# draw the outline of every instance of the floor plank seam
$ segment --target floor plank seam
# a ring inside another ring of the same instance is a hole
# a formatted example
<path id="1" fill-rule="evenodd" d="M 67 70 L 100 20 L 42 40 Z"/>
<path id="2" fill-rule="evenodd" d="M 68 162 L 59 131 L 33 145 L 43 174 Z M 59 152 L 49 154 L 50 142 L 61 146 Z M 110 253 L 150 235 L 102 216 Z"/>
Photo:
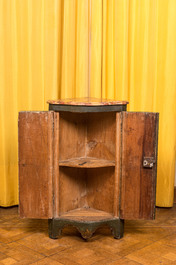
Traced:
<path id="1" fill-rule="evenodd" d="M 176 264 L 175 240 L 176 234 L 176 205 L 170 209 L 161 209 L 157 210 L 156 221 L 144 221 L 140 223 L 139 221 L 128 223 L 125 227 L 124 237 L 119 240 L 114 240 L 109 231 L 103 228 L 93 236 L 91 240 L 87 242 L 81 239 L 80 234 L 74 229 L 70 229 L 63 231 L 62 236 L 55 240 L 50 239 L 47 233 L 48 229 L 47 223 L 39 220 L 31 223 L 20 219 L 11 214 L 11 210 L 3 209 L 0 214 L 6 213 L 4 218 L 0 216 L 0 264 L 29 264 L 33 265 L 40 264 L 40 265 L 71 264 L 77 265 L 84 264 L 94 265 L 117 264 L 119 265 L 124 264 L 148 265 L 149 264 Z"/>
<path id="2" fill-rule="evenodd" d="M 24 247 L 33 251 L 38 254 L 42 255 L 44 257 L 49 257 L 47 256 L 46 255 L 35 250 L 25 245 L 24 245 L 19 242 L 17 241 L 19 240 L 15 241 L 15 242 Z"/>

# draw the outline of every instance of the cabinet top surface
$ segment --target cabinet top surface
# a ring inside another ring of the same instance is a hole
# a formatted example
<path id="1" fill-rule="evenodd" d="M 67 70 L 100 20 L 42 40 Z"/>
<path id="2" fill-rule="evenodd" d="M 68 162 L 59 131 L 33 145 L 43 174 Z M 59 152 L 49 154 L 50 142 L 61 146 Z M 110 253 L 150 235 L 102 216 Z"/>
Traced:
<path id="1" fill-rule="evenodd" d="M 85 98 L 72 98 L 56 100 L 48 100 L 47 103 L 57 105 L 65 105 L 82 106 L 99 106 L 116 105 L 126 105 L 130 102 L 126 101 L 120 101 L 107 99 L 97 98 L 87 97 L 83 97 Z"/>

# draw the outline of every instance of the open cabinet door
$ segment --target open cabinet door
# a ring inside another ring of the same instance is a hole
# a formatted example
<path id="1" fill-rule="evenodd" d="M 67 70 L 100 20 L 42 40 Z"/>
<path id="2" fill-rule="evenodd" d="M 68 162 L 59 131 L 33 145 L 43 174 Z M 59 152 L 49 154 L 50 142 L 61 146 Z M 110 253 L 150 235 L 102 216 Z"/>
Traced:
<path id="1" fill-rule="evenodd" d="M 122 143 L 121 156 L 121 194 L 120 219 L 154 219 L 155 215 L 155 199 L 156 179 L 157 157 L 158 128 L 158 121 L 159 115 L 158 113 L 128 112 L 122 112 L 121 116 L 122 122 L 122 138 L 121 145 Z"/>
<path id="2" fill-rule="evenodd" d="M 52 218 L 53 216 L 53 170 L 53 124 L 54 116 L 53 112 L 28 112 L 20 112 L 19 115 L 19 201 L 20 217 L 37 218 Z"/>

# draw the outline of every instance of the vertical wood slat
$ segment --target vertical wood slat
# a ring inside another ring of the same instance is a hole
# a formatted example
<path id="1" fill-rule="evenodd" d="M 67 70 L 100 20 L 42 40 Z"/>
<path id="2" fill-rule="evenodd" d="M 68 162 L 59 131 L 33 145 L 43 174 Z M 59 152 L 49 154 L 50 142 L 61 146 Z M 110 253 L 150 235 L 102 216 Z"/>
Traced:
<path id="1" fill-rule="evenodd" d="M 53 167 L 53 153 L 52 149 L 53 143 L 53 112 L 33 112 L 20 112 L 19 115 L 19 180 L 20 212 L 20 217 L 37 218 L 53 218 L 53 206 L 52 195 L 53 189 L 52 185 Z"/>
<path id="2" fill-rule="evenodd" d="M 59 112 L 54 112 L 54 136 L 53 153 L 54 157 L 53 159 L 54 163 L 53 168 L 53 199 L 54 211 L 53 215 L 54 217 L 58 217 L 59 215 Z"/>
<path id="3" fill-rule="evenodd" d="M 120 185 L 121 177 L 120 179 L 121 173 L 121 137 L 122 137 L 121 133 L 122 119 L 122 114 L 119 112 L 117 112 L 116 115 L 116 138 L 115 143 L 116 147 L 115 164 L 115 170 L 114 187 L 114 215 L 115 217 L 119 217 L 120 213 L 119 214 L 120 206 Z"/>
<path id="4" fill-rule="evenodd" d="M 158 113 L 150 113 L 122 112 L 123 119 L 122 130 L 122 177 L 121 200 L 121 206 L 120 215 L 122 219 L 153 219 L 154 215 L 155 199 L 156 167 L 156 162 L 153 168 L 143 168 L 143 157 L 154 157 L 157 161 L 157 137 L 158 117 Z"/>
<path id="5" fill-rule="evenodd" d="M 53 216 L 53 173 L 54 175 L 53 168 L 53 148 L 54 144 L 53 135 L 54 117 L 54 113 L 53 111 L 49 111 L 48 114 L 48 123 L 46 124 L 48 131 L 48 141 L 47 145 L 48 159 L 48 164 L 47 162 L 48 170 L 48 189 L 49 193 L 48 195 L 49 217 L 52 218 Z M 41 174 L 41 182 L 43 177 Z"/>
<path id="6" fill-rule="evenodd" d="M 141 196 L 140 201 L 141 199 L 141 203 L 140 208 L 141 206 L 140 214 L 141 214 L 140 218 L 142 218 L 147 219 L 150 215 L 150 219 L 153 219 L 155 215 L 155 205 L 156 189 L 156 185 L 157 163 L 157 156 L 158 134 L 158 130 L 159 114 L 157 113 L 146 113 L 145 118 L 145 130 L 144 135 L 143 154 L 143 158 L 146 157 L 151 157 L 155 158 L 155 162 L 152 169 L 142 167 L 141 174 Z M 150 180 L 150 184 L 151 182 L 152 189 L 148 189 L 149 176 L 151 177 Z"/>

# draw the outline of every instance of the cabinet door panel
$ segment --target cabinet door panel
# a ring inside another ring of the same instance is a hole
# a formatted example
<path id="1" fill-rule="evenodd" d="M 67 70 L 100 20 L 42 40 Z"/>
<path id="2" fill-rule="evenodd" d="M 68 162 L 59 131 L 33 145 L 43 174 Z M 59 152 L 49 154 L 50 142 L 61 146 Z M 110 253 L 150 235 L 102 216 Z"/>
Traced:
<path id="1" fill-rule="evenodd" d="M 20 112 L 19 115 L 19 196 L 20 202 L 19 201 L 20 217 L 37 218 L 51 218 L 53 215 L 53 203 L 52 186 L 53 164 L 53 112 L 33 112 Z"/>
<path id="2" fill-rule="evenodd" d="M 155 211 L 155 199 L 156 177 L 157 149 L 158 121 L 158 113 L 122 112 L 122 151 L 121 192 L 121 208 L 120 215 L 122 219 L 153 219 Z"/>

